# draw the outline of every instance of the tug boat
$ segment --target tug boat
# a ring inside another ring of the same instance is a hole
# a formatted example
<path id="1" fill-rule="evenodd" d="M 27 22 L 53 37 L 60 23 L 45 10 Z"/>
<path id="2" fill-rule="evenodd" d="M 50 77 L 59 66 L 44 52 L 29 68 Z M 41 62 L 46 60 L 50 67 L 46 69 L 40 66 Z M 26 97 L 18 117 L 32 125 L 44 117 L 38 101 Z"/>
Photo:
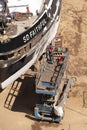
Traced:
<path id="1" fill-rule="evenodd" d="M 33 2 L 32 2 L 29 0 L 27 0 L 27 2 L 23 0 L 16 0 L 15 3 L 16 1 L 15 6 L 13 0 L 0 0 L 0 87 L 3 89 L 7 87 L 8 85 L 14 81 L 28 70 L 40 57 L 45 51 L 47 47 L 52 41 L 57 33 L 60 21 L 61 11 L 61 0 L 36 0 Z M 38 3 L 38 8 L 35 3 L 35 2 Z"/>

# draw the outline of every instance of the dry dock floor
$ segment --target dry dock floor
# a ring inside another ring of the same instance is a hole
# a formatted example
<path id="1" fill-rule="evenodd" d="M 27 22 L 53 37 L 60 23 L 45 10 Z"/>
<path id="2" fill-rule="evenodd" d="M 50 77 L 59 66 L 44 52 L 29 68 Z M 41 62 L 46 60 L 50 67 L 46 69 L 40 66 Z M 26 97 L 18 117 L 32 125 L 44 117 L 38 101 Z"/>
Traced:
<path id="1" fill-rule="evenodd" d="M 9 86 L 3 91 L 0 94 L 0 130 L 39 130 L 86 130 L 87 128 L 87 108 L 84 106 L 83 101 L 83 89 L 85 92 L 86 88 L 85 84 L 81 85 L 82 86 L 75 84 L 77 85 L 73 86 L 71 93 L 70 91 L 70 96 L 68 99 L 65 109 L 65 114 L 64 119 L 59 123 L 61 124 L 56 123 L 52 123 L 39 121 L 39 122 L 35 120 L 34 119 L 31 115 L 33 115 L 33 109 L 35 105 L 36 99 L 37 101 L 38 96 L 39 95 L 35 94 L 34 81 L 35 80 L 32 74 L 30 75 L 27 71 L 27 73 L 16 81 L 15 82 L 15 83 Z"/>
<path id="2" fill-rule="evenodd" d="M 60 28 L 58 32 L 62 33 L 64 37 L 64 46 L 69 48 L 70 52 L 70 62 L 68 72 L 70 76 L 74 76 L 77 78 L 77 82 L 75 86 L 73 86 L 71 93 L 70 91 L 70 96 L 67 102 L 65 109 L 65 114 L 64 118 L 61 122 L 60 124 L 55 123 L 43 122 L 39 122 L 34 120 L 30 115 L 33 114 L 33 109 L 38 96 L 35 94 L 34 83 L 34 78 L 31 77 L 33 76 L 28 74 L 30 73 L 25 74 L 24 79 L 19 78 L 17 82 L 15 82 L 14 86 L 10 85 L 2 92 L 0 94 L 0 130 L 87 130 L 87 94 L 85 98 L 86 103 L 84 107 L 83 98 L 83 91 L 87 92 L 87 48 L 86 44 L 87 40 L 87 0 L 62 0 L 62 8 L 61 19 Z M 11 99 L 10 106 L 6 104 L 8 104 Z"/>

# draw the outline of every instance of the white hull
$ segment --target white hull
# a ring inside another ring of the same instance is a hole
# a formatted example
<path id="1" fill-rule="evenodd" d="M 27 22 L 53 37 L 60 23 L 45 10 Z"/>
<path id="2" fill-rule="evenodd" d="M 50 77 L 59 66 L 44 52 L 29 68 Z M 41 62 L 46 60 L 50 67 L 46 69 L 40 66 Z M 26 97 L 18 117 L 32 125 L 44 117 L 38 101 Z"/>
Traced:
<path id="1" fill-rule="evenodd" d="M 1 88 L 4 89 L 5 88 L 19 77 L 23 74 L 35 63 L 38 58 L 39 52 L 41 54 L 42 53 L 43 55 L 43 51 L 44 52 L 46 48 L 54 38 L 57 32 L 60 20 L 59 18 L 59 21 L 55 20 L 55 21 L 51 28 L 50 29 L 46 34 L 45 36 L 44 34 L 44 36 L 39 43 L 39 46 L 35 52 L 34 56 L 31 61 L 27 63 L 27 64 L 14 74 L 6 80 L 5 81 L 1 83 Z"/>

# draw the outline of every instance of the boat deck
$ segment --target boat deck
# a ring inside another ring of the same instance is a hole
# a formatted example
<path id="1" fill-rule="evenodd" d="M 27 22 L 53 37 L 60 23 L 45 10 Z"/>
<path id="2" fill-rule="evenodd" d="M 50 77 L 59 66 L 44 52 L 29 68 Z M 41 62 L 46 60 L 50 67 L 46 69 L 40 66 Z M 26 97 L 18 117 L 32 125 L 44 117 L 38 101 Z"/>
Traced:
<path id="1" fill-rule="evenodd" d="M 23 32 L 27 29 L 31 27 L 34 22 L 37 18 L 37 15 L 33 15 L 35 16 L 30 16 L 23 20 L 22 16 L 19 20 L 12 20 L 14 21 L 10 24 L 9 25 L 10 30 L 7 31 L 9 32 L 7 32 L 9 36 L 9 38 L 11 38 L 15 37 Z M 17 27 L 17 31 L 15 34 L 16 29 Z"/>
<path id="2" fill-rule="evenodd" d="M 20 21 L 15 21 L 15 25 L 16 24 L 18 28 L 17 29 L 17 34 L 15 35 L 17 35 L 21 33 L 32 26 L 32 25 L 36 19 L 37 17 L 37 15 L 33 15 L 35 16 L 28 17 L 26 20 Z"/>
<path id="3" fill-rule="evenodd" d="M 14 21 L 14 19 L 12 23 L 12 24 L 17 26 L 17 32 L 15 35 L 14 33 L 11 35 L 9 35 L 9 38 L 11 38 L 15 37 L 23 32 L 27 29 L 29 29 L 38 18 L 39 16 L 40 18 L 40 16 L 43 12 L 45 9 L 45 2 L 48 6 L 49 3 L 49 0 L 46 0 L 42 1 L 42 3 L 40 9 L 38 10 L 38 14 L 34 14 L 30 13 L 31 14 L 20 14 L 24 16 L 22 18 L 19 13 L 19 17 L 17 18 L 18 19 Z M 12 32 L 14 30 L 13 28 Z M 27 15 L 28 15 L 28 16 L 27 17 Z M 13 34 L 14 34 L 14 35 L 13 36 Z"/>

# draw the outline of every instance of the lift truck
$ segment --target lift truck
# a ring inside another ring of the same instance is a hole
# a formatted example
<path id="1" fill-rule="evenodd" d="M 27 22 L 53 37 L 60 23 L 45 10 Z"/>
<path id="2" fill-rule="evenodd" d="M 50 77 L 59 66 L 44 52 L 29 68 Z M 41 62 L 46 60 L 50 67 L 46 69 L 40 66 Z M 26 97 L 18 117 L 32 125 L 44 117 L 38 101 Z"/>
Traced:
<path id="1" fill-rule="evenodd" d="M 34 114 L 36 119 L 39 120 L 48 121 L 59 122 L 63 119 L 64 115 L 64 109 L 68 95 L 72 85 L 72 79 L 67 79 L 65 75 L 66 70 L 69 57 L 69 52 L 68 48 L 64 48 L 62 52 L 62 63 L 60 63 L 57 61 L 58 53 L 57 47 L 55 45 L 54 55 L 53 53 L 54 59 L 53 65 L 47 60 L 46 59 L 43 65 L 41 65 L 40 70 L 36 75 L 36 82 L 35 80 L 36 86 L 36 92 L 39 96 L 39 100 L 38 100 L 34 109 Z"/>

